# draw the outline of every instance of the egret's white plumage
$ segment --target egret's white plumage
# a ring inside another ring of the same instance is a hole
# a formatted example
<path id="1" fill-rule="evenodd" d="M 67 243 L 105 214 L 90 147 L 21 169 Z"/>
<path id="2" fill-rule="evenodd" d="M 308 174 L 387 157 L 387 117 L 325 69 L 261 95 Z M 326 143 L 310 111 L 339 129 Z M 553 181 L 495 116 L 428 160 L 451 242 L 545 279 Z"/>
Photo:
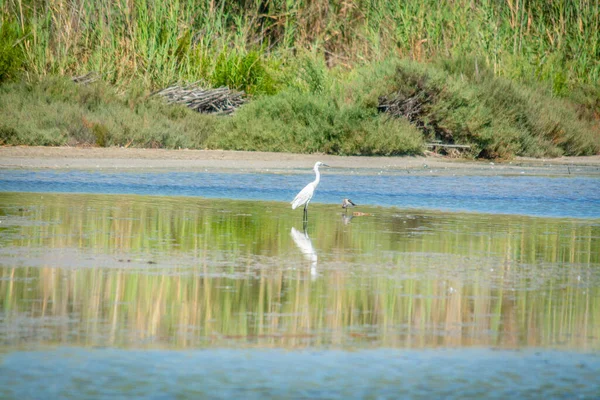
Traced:
<path id="1" fill-rule="evenodd" d="M 320 177 L 319 166 L 328 166 L 320 161 L 316 162 L 313 169 L 316 175 L 316 179 L 312 182 L 308 184 L 299 192 L 291 203 L 293 210 L 300 206 L 304 204 L 304 209 L 306 213 L 308 205 L 312 198 L 314 194 L 314 192 L 320 181 Z"/>

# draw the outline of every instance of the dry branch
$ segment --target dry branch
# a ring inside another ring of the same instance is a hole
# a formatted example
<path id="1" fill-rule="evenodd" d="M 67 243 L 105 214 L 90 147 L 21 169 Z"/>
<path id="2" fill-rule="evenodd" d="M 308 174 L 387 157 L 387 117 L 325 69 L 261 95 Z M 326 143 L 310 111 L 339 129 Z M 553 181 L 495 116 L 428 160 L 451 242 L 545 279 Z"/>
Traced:
<path id="1" fill-rule="evenodd" d="M 431 149 L 435 152 L 441 152 L 450 156 L 460 156 L 463 152 L 467 152 L 471 150 L 471 145 L 455 144 L 452 131 L 439 124 L 432 116 L 430 112 L 430 108 L 435 102 L 438 94 L 436 91 L 426 87 L 422 81 L 416 80 L 411 81 L 415 89 L 408 91 L 399 90 L 386 96 L 379 97 L 379 101 L 378 110 L 395 118 L 405 118 L 422 132 L 425 138 L 430 138 L 431 142 L 426 144 L 427 148 Z"/>
<path id="2" fill-rule="evenodd" d="M 160 96 L 166 99 L 168 103 L 182 104 L 192 109 L 201 113 L 230 114 L 247 102 L 244 98 L 245 93 L 232 90 L 226 87 L 222 87 L 214 89 L 206 89 L 194 84 L 185 86 L 174 85 L 151 94 Z"/>

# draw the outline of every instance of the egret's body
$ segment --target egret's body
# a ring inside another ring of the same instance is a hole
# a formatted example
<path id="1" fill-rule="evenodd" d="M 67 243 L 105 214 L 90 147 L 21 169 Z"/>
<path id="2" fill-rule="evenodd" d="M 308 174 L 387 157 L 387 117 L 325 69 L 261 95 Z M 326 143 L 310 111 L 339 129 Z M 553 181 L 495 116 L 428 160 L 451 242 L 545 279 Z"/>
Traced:
<path id="1" fill-rule="evenodd" d="M 311 200 L 318 185 L 320 181 L 320 177 L 319 166 L 328 166 L 320 161 L 315 164 L 313 170 L 314 170 L 316 177 L 314 181 L 308 184 L 299 192 L 291 203 L 293 210 L 300 206 L 304 205 L 304 213 L 305 219 L 307 216 L 307 211 L 308 205 Z"/>

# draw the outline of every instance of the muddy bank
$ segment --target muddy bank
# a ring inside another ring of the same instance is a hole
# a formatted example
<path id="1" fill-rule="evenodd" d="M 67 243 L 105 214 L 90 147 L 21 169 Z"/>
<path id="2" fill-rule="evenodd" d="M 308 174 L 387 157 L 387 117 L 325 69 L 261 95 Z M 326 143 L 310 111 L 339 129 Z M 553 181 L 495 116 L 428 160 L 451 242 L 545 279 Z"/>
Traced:
<path id="1" fill-rule="evenodd" d="M 531 174 L 544 173 L 559 174 L 600 174 L 600 156 L 580 157 L 564 157 L 553 159 L 518 158 L 510 161 L 500 162 L 459 160 L 432 156 L 426 157 L 411 156 L 401 157 L 362 157 L 352 156 L 346 157 L 327 155 L 232 151 L 206 150 L 180 150 L 112 148 L 40 147 L 17 147 L 0 147 L 0 168 L 87 169 L 182 169 L 186 170 L 209 169 L 268 170 L 284 170 L 310 167 L 317 161 L 323 161 L 335 168 L 377 170 L 382 171 L 411 171 L 442 172 L 468 174 L 526 173 Z"/>

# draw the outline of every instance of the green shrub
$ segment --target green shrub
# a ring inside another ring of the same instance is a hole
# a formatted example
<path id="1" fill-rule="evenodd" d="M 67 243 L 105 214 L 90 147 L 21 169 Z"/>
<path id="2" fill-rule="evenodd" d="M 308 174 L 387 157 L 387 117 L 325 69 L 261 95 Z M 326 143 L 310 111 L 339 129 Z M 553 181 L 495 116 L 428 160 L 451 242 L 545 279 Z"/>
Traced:
<path id="1" fill-rule="evenodd" d="M 544 89 L 533 86 L 526 86 L 497 77 L 487 71 L 484 65 L 473 68 L 474 60 L 459 62 L 448 60 L 438 66 L 406 62 L 400 62 L 388 88 L 388 93 L 402 100 L 420 102 L 420 110 L 414 122 L 418 125 L 427 140 L 440 140 L 445 143 L 472 145 L 472 155 L 476 157 L 495 158 L 508 158 L 516 156 L 553 157 L 563 155 L 582 155 L 595 154 L 600 151 L 600 135 L 593 122 L 577 116 L 577 106 L 567 99 L 556 98 Z"/>
<path id="2" fill-rule="evenodd" d="M 67 79 L 52 78 L 34 84 L 16 83 L 0 85 L 0 139 L 4 144 L 49 145 L 127 146 L 138 147 L 173 148 L 205 148 L 205 143 L 210 135 L 214 133 L 219 120 L 215 116 L 202 115 L 185 107 L 166 104 L 162 99 L 143 96 L 136 92 L 120 96 L 112 88 L 101 82 L 85 86 L 79 86 Z"/>
<path id="3" fill-rule="evenodd" d="M 220 132 L 209 139 L 208 146 L 212 148 L 222 148 L 226 149 L 310 153 L 320 152 L 329 154 L 352 155 L 378 155 L 417 154 L 422 151 L 422 140 L 418 131 L 406 123 L 398 121 L 388 121 L 377 113 L 375 108 L 368 109 L 356 104 L 338 104 L 330 94 L 303 93 L 297 90 L 288 90 L 273 96 L 263 97 L 243 107 L 229 120 L 219 127 Z"/>

